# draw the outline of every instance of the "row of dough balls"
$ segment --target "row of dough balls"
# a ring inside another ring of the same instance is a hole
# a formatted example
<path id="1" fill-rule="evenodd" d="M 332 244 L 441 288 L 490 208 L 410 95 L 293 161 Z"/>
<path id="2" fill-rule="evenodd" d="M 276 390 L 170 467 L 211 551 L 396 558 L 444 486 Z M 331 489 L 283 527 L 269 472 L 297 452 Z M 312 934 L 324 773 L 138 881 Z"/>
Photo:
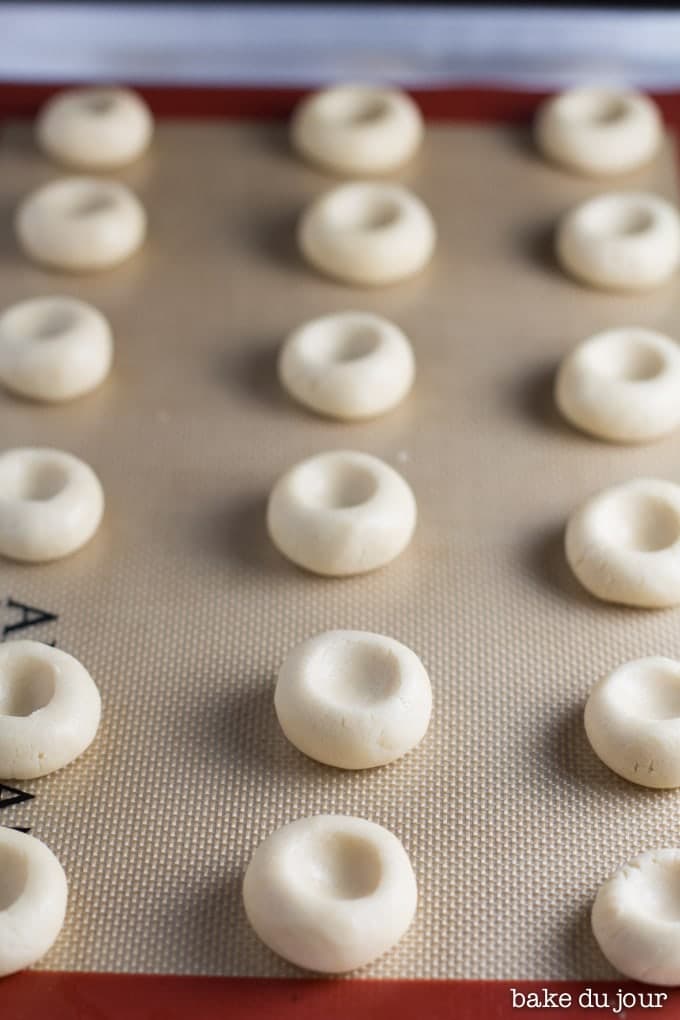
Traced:
<path id="1" fill-rule="evenodd" d="M 15 217 L 15 232 L 20 246 L 31 259 L 45 266 L 76 273 L 98 271 L 113 267 L 130 257 L 144 243 L 147 227 L 146 211 L 132 191 L 120 182 L 92 176 L 74 176 L 56 180 L 37 189 L 20 204 Z M 57 94 L 45 104 L 37 119 L 35 133 L 38 144 L 49 157 L 70 167 L 94 172 L 117 169 L 139 158 L 149 145 L 153 132 L 153 118 L 142 98 L 133 91 L 121 88 L 102 87 L 66 90 Z"/>
<path id="2" fill-rule="evenodd" d="M 364 965 L 394 945 L 410 926 L 417 903 L 416 880 L 406 852 L 394 834 L 369 821 L 342 816 L 322 816 L 300 819 L 269 836 L 257 849 L 245 874 L 243 893 L 247 915 L 255 931 L 270 948 L 302 967 L 329 972 L 346 971 Z M 364 769 L 384 765 L 411 751 L 423 738 L 429 725 L 432 699 L 429 678 L 420 660 L 410 649 L 392 638 L 360 631 L 331 631 L 316 635 L 291 650 L 280 669 L 275 691 L 275 709 L 285 735 L 300 751 L 325 764 L 346 769 Z M 69 764 L 89 746 L 98 729 L 101 706 L 99 693 L 87 671 L 71 655 L 37 642 L 17 641 L 0 646 L 0 778 L 36 778 Z M 67 885 L 64 872 L 53 854 L 39 840 L 0 828 L 0 977 L 35 963 L 49 949 L 60 932 L 66 911 Z"/>
<path id="3" fill-rule="evenodd" d="M 395 945 L 410 926 L 417 904 L 416 880 L 404 847 L 392 833 L 368 820 L 338 816 L 320 816 L 301 819 L 274 832 L 257 848 L 246 871 L 243 889 L 244 906 L 250 923 L 263 942 L 280 955 L 303 968 L 325 972 L 344 972 L 365 965 Z M 316 635 L 291 650 L 280 669 L 275 690 L 275 711 L 285 735 L 301 752 L 325 764 L 346 769 L 372 768 L 391 762 L 415 747 L 425 735 L 430 719 L 432 698 L 429 678 L 420 660 L 409 648 L 391 638 L 359 631 L 332 631 Z"/>
<path id="4" fill-rule="evenodd" d="M 341 450 L 319 454 L 295 465 L 276 482 L 270 494 L 267 511 L 267 526 L 274 545 L 293 563 L 315 573 L 328 576 L 347 576 L 374 570 L 389 563 L 404 550 L 412 538 L 418 515 L 413 491 L 400 474 L 380 459 L 361 452 Z M 84 546 L 97 532 L 104 513 L 104 493 L 99 479 L 88 465 L 71 454 L 51 448 L 17 448 L 0 453 L 0 555 L 22 562 L 46 562 L 66 557 Z"/>
<path id="5" fill-rule="evenodd" d="M 21 640 L 0 644 L 0 779 L 35 779 L 46 775 L 71 763 L 90 746 L 98 730 L 101 714 L 101 699 L 97 688 L 87 670 L 72 655 L 39 642 Z M 0 978 L 31 965 L 47 952 L 60 933 L 66 913 L 68 885 L 63 869 L 54 854 L 35 837 L 0 826 Z"/>
<path id="6" fill-rule="evenodd" d="M 272 833 L 255 851 L 244 878 L 243 897 L 247 917 L 260 939 L 282 957 L 306 969 L 335 973 L 362 967 L 395 945 L 411 924 L 417 904 L 416 880 L 408 857 L 397 837 L 374 822 L 340 815 L 300 819 Z M 392 638 L 355 631 L 334 631 L 317 635 L 291 650 L 279 673 L 273 702 L 284 734 L 300 751 L 327 765 L 351 769 L 371 768 L 393 761 L 420 743 L 429 725 L 432 698 L 428 675 L 416 654 Z M 336 576 L 368 571 L 389 562 L 408 544 L 416 522 L 416 504 L 409 486 L 394 470 L 375 457 L 350 451 L 335 451 L 307 459 L 287 472 L 273 487 L 267 510 L 267 527 L 276 546 L 293 562 L 313 572 Z M 314 320 L 292 333 L 283 346 L 279 360 L 280 381 L 293 397 L 316 412 L 345 419 L 369 418 L 396 405 L 410 389 L 415 369 L 412 348 L 400 329 L 377 316 L 353 312 Z M 434 228 L 426 207 L 402 188 L 364 183 L 342 187 L 316 202 L 302 219 L 298 240 L 307 259 L 323 271 L 352 283 L 384 284 L 419 271 L 434 247 Z M 293 121 L 293 141 L 306 156 L 342 172 L 387 172 L 410 155 L 421 139 L 422 122 L 416 107 L 405 97 L 390 91 L 343 88 L 315 95 L 300 106 Z"/>
<path id="7" fill-rule="evenodd" d="M 575 511 L 568 524 L 565 541 L 568 562 L 583 585 L 600 599 L 641 606 L 674 605 L 680 603 L 680 486 L 643 478 L 605 491 Z M 574 425 L 601 438 L 622 442 L 646 441 L 668 433 L 680 425 L 680 352 L 674 340 L 649 330 L 631 328 L 606 331 L 583 342 L 562 361 L 554 391 L 560 412 Z M 644 787 L 665 788 L 680 786 L 680 663 L 658 656 L 626 663 L 598 681 L 585 704 L 585 729 L 592 747 L 605 764 L 625 778 Z M 557 254 L 564 268 L 583 281 L 606 288 L 640 290 L 662 283 L 676 270 L 680 254 L 680 234 L 677 213 L 669 204 L 652 196 L 634 193 L 604 195 L 583 204 L 563 219 L 557 234 Z M 619 869 L 598 891 L 592 911 L 592 930 L 606 958 L 627 977 L 655 984 L 680 985 L 679 849 L 664 849 L 643 853 Z M 535 125 L 538 143 L 548 156 L 572 169 L 594 176 L 625 172 L 653 158 L 661 139 L 661 122 L 654 104 L 638 94 L 582 90 L 550 100 L 540 111 Z"/>
<path id="8" fill-rule="evenodd" d="M 600 679 L 592 689 L 585 708 L 585 729 L 593 750 L 608 767 L 630 782 L 656 789 L 680 787 L 680 662 L 658 656 L 626 663 Z M 608 960 L 627 977 L 653 984 L 680 985 L 680 848 L 665 848 L 645 852 L 621 867 L 598 891 L 592 910 L 592 928 L 597 941 Z"/>

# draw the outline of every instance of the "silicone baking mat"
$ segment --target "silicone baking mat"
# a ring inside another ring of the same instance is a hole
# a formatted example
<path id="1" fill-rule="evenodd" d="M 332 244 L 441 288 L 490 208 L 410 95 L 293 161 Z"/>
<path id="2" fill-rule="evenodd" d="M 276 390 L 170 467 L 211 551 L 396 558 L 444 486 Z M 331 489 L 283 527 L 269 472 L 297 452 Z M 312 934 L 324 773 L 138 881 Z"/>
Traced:
<path id="1" fill-rule="evenodd" d="M 286 821 L 315 812 L 344 812 L 372 818 L 401 837 L 417 873 L 421 901 L 414 926 L 395 949 L 357 976 L 388 978 L 614 979 L 589 932 L 589 908 L 599 883 L 635 851 L 679 841 L 678 793 L 638 789 L 611 774 L 589 750 L 581 722 L 585 696 L 598 675 L 630 657 L 654 653 L 680 657 L 678 612 L 635 612 L 598 604 L 577 586 L 564 562 L 560 538 L 569 510 L 599 488 L 640 474 L 679 479 L 677 436 L 641 448 L 618 448 L 587 439 L 560 423 L 551 402 L 551 380 L 560 355 L 598 328 L 633 323 L 680 333 L 677 285 L 637 298 L 591 292 L 562 276 L 550 253 L 556 217 L 599 187 L 541 163 L 522 126 L 430 124 L 422 155 L 398 176 L 427 202 L 439 227 L 439 250 L 425 274 L 396 287 L 363 292 L 325 280 L 303 265 L 294 246 L 294 224 L 305 205 L 334 181 L 293 157 L 283 122 L 164 120 L 148 158 L 118 176 L 139 192 L 149 212 L 150 238 L 142 253 L 114 272 L 80 278 L 43 272 L 18 252 L 10 223 L 21 196 L 60 172 L 35 151 L 28 122 L 6 122 L 0 141 L 0 306 L 41 294 L 69 293 L 96 304 L 111 318 L 116 340 L 115 371 L 100 391 L 65 407 L 42 407 L 3 394 L 0 403 L 2 446 L 50 445 L 72 451 L 95 467 L 106 489 L 107 513 L 99 534 L 80 554 L 49 566 L 0 565 L 0 624 L 8 641 L 20 636 L 55 642 L 84 661 L 101 689 L 104 711 L 98 740 L 76 764 L 41 780 L 0 790 L 1 823 L 29 827 L 57 853 L 70 878 L 71 899 L 65 931 L 40 967 L 57 970 L 297 977 L 302 973 L 266 950 L 248 927 L 239 895 L 244 869 L 258 841 Z M 433 723 L 420 749 L 386 768 L 356 774 L 308 761 L 286 742 L 271 702 L 277 669 L 290 646 L 317 630 L 354 626 L 388 633 L 414 648 L 430 671 L 434 695 Z M 329 448 L 353 448 L 381 456 L 405 475 L 418 497 L 419 525 L 411 548 L 389 567 L 364 577 L 331 581 L 300 572 L 276 553 L 264 532 L 264 503 L 275 477 L 304 456 Z M 275 379 L 275 352 L 288 331 L 311 316 L 356 307 L 387 315 L 407 331 L 415 348 L 419 376 L 413 394 L 399 409 L 373 422 L 347 426 L 318 419 L 287 400 Z M 675 159 L 669 144 L 655 163 L 619 182 L 675 198 Z"/>

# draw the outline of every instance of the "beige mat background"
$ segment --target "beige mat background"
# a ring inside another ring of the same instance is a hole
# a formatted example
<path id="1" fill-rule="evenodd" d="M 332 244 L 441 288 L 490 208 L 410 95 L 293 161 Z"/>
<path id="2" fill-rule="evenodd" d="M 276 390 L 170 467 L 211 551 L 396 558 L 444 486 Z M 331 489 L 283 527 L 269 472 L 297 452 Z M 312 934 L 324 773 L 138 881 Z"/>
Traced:
<path id="1" fill-rule="evenodd" d="M 163 122 L 152 155 L 121 176 L 139 191 L 150 212 L 150 243 L 130 264 L 94 278 L 59 277 L 28 266 L 15 247 L 10 218 L 21 195 L 59 172 L 33 151 L 28 124 L 7 125 L 0 140 L 0 306 L 38 294 L 67 292 L 93 302 L 110 316 L 117 340 L 115 373 L 100 391 L 70 406 L 51 408 L 0 396 L 1 446 L 54 444 L 87 459 L 102 477 L 108 500 L 105 524 L 90 546 L 67 561 L 39 568 L 0 563 L 0 594 L 59 614 L 59 620 L 21 634 L 56 642 L 85 662 L 102 690 L 104 714 L 99 739 L 78 763 L 41 781 L 18 784 L 36 799 L 2 812 L 2 824 L 29 825 L 60 857 L 72 882 L 68 923 L 44 966 L 51 968 L 255 975 L 299 975 L 260 944 L 247 925 L 239 897 L 243 871 L 256 844 L 279 824 L 312 812 L 348 812 L 385 824 L 402 838 L 416 869 L 422 899 L 414 927 L 395 950 L 361 974 L 380 977 L 591 978 L 614 976 L 589 935 L 588 909 L 598 884 L 631 853 L 680 839 L 680 794 L 637 789 L 607 771 L 588 748 L 580 719 L 586 693 L 598 675 L 630 657 L 652 653 L 680 656 L 680 614 L 608 608 L 587 597 L 570 576 L 561 552 L 561 531 L 571 507 L 598 488 L 642 473 L 680 480 L 678 436 L 645 448 L 619 449 L 584 438 L 560 424 L 550 404 L 551 377 L 561 353 L 595 329 L 633 322 L 680 333 L 677 282 L 646 298 L 601 295 L 564 279 L 550 257 L 550 235 L 557 215 L 598 188 L 540 163 L 520 128 L 431 126 L 422 156 L 400 176 L 431 206 L 441 234 L 437 256 L 427 273 L 405 285 L 364 293 L 316 277 L 296 256 L 292 230 L 302 207 L 332 181 L 298 163 L 288 151 L 283 125 Z M 276 723 L 271 696 L 277 668 L 291 644 L 327 627 L 361 627 L 391 634 L 417 650 L 431 672 L 436 710 L 423 746 L 400 762 L 373 772 L 348 774 L 308 761 L 286 742 Z M 342 446 L 372 452 L 400 469 L 416 491 L 421 518 L 413 545 L 396 563 L 373 575 L 336 582 L 305 575 L 279 557 L 265 538 L 263 516 L 267 491 L 284 468 L 315 451 Z M 288 330 L 312 315 L 362 307 L 391 317 L 412 336 L 419 376 L 411 399 L 383 420 L 352 426 L 321 421 L 286 400 L 275 380 L 275 351 Z M 621 183 L 673 195 L 675 172 L 671 151 Z M 17 621 L 17 611 L 0 604 L 0 625 Z"/>

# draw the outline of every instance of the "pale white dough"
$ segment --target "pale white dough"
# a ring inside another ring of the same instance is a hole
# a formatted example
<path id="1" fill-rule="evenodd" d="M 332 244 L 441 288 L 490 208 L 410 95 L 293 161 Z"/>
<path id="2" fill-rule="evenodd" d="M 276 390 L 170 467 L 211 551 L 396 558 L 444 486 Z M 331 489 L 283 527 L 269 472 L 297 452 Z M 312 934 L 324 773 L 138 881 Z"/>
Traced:
<path id="1" fill-rule="evenodd" d="M 38 562 L 53 560 L 69 555 L 89 541 L 99 526 L 104 511 L 104 494 L 98 478 L 89 466 L 71 454 L 48 448 L 16 448 L 0 454 L 0 555 L 16 560 Z"/>
<path id="2" fill-rule="evenodd" d="M 246 872 L 243 891 L 246 914 L 257 935 L 269 948 L 296 965 L 313 971 L 336 973 L 350 971 L 365 965 L 392 948 L 403 936 L 412 922 L 417 904 L 417 887 L 410 861 L 400 841 L 389 830 L 361 818 L 338 815 L 320 815 L 299 819 L 275 831 L 257 847 Z"/>
<path id="3" fill-rule="evenodd" d="M 423 120 L 419 108 L 408 95 L 397 89 L 357 84 L 349 84 L 329 88 L 313 94 L 302 101 L 294 112 L 291 129 L 293 145 L 301 155 L 329 170 L 343 175 L 386 174 L 397 169 L 412 157 L 421 144 L 424 132 Z"/>
<path id="4" fill-rule="evenodd" d="M 299 225 L 298 240 L 302 253 L 309 263 L 322 272 L 351 284 L 375 286 L 397 282 L 418 272 L 427 264 L 434 250 L 436 233 L 432 216 L 422 201 L 404 187 L 382 183 L 357 182 L 341 185 L 318 198 L 305 212 Z"/>
<path id="5" fill-rule="evenodd" d="M 399 328 L 384 318 L 364 312 L 344 312 L 325 316 L 308 322 L 289 335 L 282 348 L 278 364 L 279 377 L 286 390 L 302 404 L 324 415 L 347 420 L 370 418 L 388 411 L 401 401 L 411 388 L 415 370 L 413 351 L 407 338 Z"/>
<path id="6" fill-rule="evenodd" d="M 0 825 L 0 978 L 31 966 L 46 954 L 57 938 L 63 926 L 67 905 L 68 885 L 62 866 L 46 845 L 30 835 Z"/>
<path id="7" fill-rule="evenodd" d="M 674 206 L 658 196 L 640 192 L 610 192 L 585 201 L 572 210 L 563 218 L 558 227 L 556 243 L 557 256 L 564 269 L 578 279 L 598 288 L 622 291 L 644 291 L 660 285 L 669 279 L 676 269 L 680 260 L 680 219 Z"/>
<path id="8" fill-rule="evenodd" d="M 629 781 L 652 788 L 671 788 L 680 786 L 680 662 L 658 656 L 628 662 L 599 680 L 592 689 L 585 710 L 585 728 L 593 750 L 608 767 Z"/>
<path id="9" fill-rule="evenodd" d="M 623 327 L 597 334 L 579 344 L 562 362 L 556 379 L 555 396 L 557 405 L 566 419 L 582 430 L 607 440 L 629 443 L 652 440 L 671 432 L 680 425 L 680 346 L 668 336 L 641 327 Z"/>
<path id="10" fill-rule="evenodd" d="M 44 297 L 27 300 L 8 308 L 0 317 L 0 381 L 7 389 L 36 400 L 47 402 L 67 401 L 82 395 L 97 387 L 106 378 L 111 366 L 113 347 L 110 325 L 97 309 L 86 303 L 67 297 Z"/>
<path id="11" fill-rule="evenodd" d="M 15 219 L 15 228 L 18 240 L 25 253 L 33 260 L 50 267 L 73 272 L 83 272 L 101 270 L 117 265 L 133 254 L 143 243 L 146 232 L 146 213 L 136 196 L 123 184 L 115 181 L 88 177 L 69 177 L 56 180 L 37 189 L 20 204 Z"/>
<path id="12" fill-rule="evenodd" d="M 547 100 L 540 106 L 535 123 L 535 135 L 539 147 L 548 158 L 573 170 L 592 176 L 608 176 L 628 172 L 650 161 L 658 151 L 663 137 L 663 126 L 657 106 L 651 99 L 637 92 L 622 89 L 590 87 L 570 90 Z"/>
<path id="13" fill-rule="evenodd" d="M 345 769 L 366 769 L 391 762 L 413 749 L 423 738 L 429 725 L 432 703 L 430 682 L 424 666 L 414 652 L 393 638 L 363 631 L 334 630 L 319 634 L 303 642 L 290 651 L 279 672 L 275 693 L 276 713 L 285 735 L 303 753 L 323 763 Z"/>
<path id="14" fill-rule="evenodd" d="M 101 706 L 99 693 L 87 670 L 72 656 L 60 650 L 35 641 L 22 640 L 0 643 L 0 779 L 32 779 L 46 775 L 69 764 L 87 748 L 95 737 L 100 722 Z"/>
<path id="15" fill-rule="evenodd" d="M 270 495 L 267 512 L 267 523 L 270 535 L 277 548 L 294 563 L 318 574 L 333 576 L 358 574 L 383 566 L 400 554 L 409 543 L 415 527 L 417 514 L 414 495 L 405 480 L 391 467 L 377 458 L 364 453 L 343 450 L 323 453 L 300 462 L 277 481 Z"/>
<path id="16" fill-rule="evenodd" d="M 49 100 L 40 111 L 36 124 L 36 135 L 39 146 L 52 158 L 66 165 L 94 170 L 115 169 L 136 160 L 149 145 L 153 131 L 153 120 L 147 105 L 137 93 L 129 89 L 113 87 L 92 87 L 61 91 Z"/>
<path id="17" fill-rule="evenodd" d="M 599 888 L 592 910 L 592 928 L 600 948 L 611 964 L 628 977 L 646 983 L 672 986 L 680 984 L 680 848 L 663 848 L 642 853 L 625 864 Z"/>
<path id="18" fill-rule="evenodd" d="M 646 608 L 663 608 L 680 604 L 680 486 L 664 480 L 638 479 L 604 490 L 590 499 L 573 513 L 568 522 L 565 540 L 566 557 L 575 575 L 586 589 L 602 600 Z"/>

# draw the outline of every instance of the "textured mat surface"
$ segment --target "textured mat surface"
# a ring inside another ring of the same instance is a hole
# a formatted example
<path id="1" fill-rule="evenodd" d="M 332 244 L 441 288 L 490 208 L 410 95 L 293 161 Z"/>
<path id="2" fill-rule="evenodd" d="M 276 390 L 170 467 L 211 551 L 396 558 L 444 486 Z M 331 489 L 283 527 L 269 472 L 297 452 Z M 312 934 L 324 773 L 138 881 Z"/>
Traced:
<path id="1" fill-rule="evenodd" d="M 605 326 L 639 322 L 680 334 L 677 286 L 637 299 L 593 293 L 563 278 L 550 257 L 550 233 L 559 213 L 599 188 L 540 164 L 520 132 L 502 128 L 430 127 L 423 157 L 400 176 L 430 204 L 440 231 L 439 251 L 428 272 L 402 286 L 364 293 L 325 281 L 303 266 L 294 251 L 294 223 L 304 205 L 333 181 L 295 162 L 280 125 L 164 122 L 151 157 L 120 176 L 138 190 L 150 212 L 150 240 L 144 252 L 114 272 L 87 278 L 60 277 L 28 266 L 13 244 L 10 217 L 21 195 L 58 172 L 33 151 L 27 125 L 9 125 L 0 139 L 0 305 L 44 293 L 70 293 L 96 303 L 110 318 L 117 338 L 115 373 L 97 393 L 69 406 L 51 409 L 0 396 L 1 445 L 55 445 L 85 458 L 101 476 L 108 499 L 105 522 L 93 543 L 72 558 L 43 568 L 0 563 L 0 626 L 11 627 L 26 617 L 9 599 L 59 616 L 4 635 L 52 640 L 84 661 L 101 688 L 105 712 L 99 738 L 81 761 L 41 781 L 14 784 L 36 797 L 1 811 L 2 824 L 29 826 L 56 851 L 71 878 L 71 905 L 64 933 L 43 964 L 49 968 L 253 975 L 298 975 L 261 945 L 247 925 L 240 901 L 242 873 L 256 844 L 278 825 L 309 812 L 347 812 L 372 818 L 399 834 L 413 860 L 422 897 L 415 925 L 396 949 L 364 972 L 368 977 L 593 978 L 613 976 L 589 933 L 588 910 L 596 887 L 623 859 L 642 849 L 678 841 L 678 795 L 635 788 L 606 771 L 587 746 L 581 719 L 586 693 L 598 675 L 630 657 L 653 653 L 680 656 L 678 612 L 644 613 L 597 605 L 571 578 L 561 552 L 561 531 L 572 507 L 601 486 L 641 474 L 680 479 L 677 436 L 645 448 L 615 448 L 582 437 L 561 424 L 550 403 L 551 378 L 560 355 L 579 339 Z M 345 773 L 309 761 L 288 744 L 278 728 L 271 701 L 276 670 L 291 644 L 328 626 L 382 630 L 413 647 L 431 671 L 435 707 L 431 730 L 421 748 L 396 764 L 373 772 Z M 303 574 L 278 556 L 264 534 L 264 504 L 272 481 L 293 462 L 318 450 L 345 447 L 374 453 L 400 469 L 416 491 L 421 521 L 411 548 L 390 567 L 369 576 L 335 582 Z M 412 337 L 418 364 L 417 388 L 402 408 L 374 422 L 349 427 L 319 420 L 286 400 L 275 379 L 275 351 L 288 330 L 314 314 L 362 307 L 394 318 Z M 674 194 L 675 168 L 670 150 L 620 185 Z"/>

